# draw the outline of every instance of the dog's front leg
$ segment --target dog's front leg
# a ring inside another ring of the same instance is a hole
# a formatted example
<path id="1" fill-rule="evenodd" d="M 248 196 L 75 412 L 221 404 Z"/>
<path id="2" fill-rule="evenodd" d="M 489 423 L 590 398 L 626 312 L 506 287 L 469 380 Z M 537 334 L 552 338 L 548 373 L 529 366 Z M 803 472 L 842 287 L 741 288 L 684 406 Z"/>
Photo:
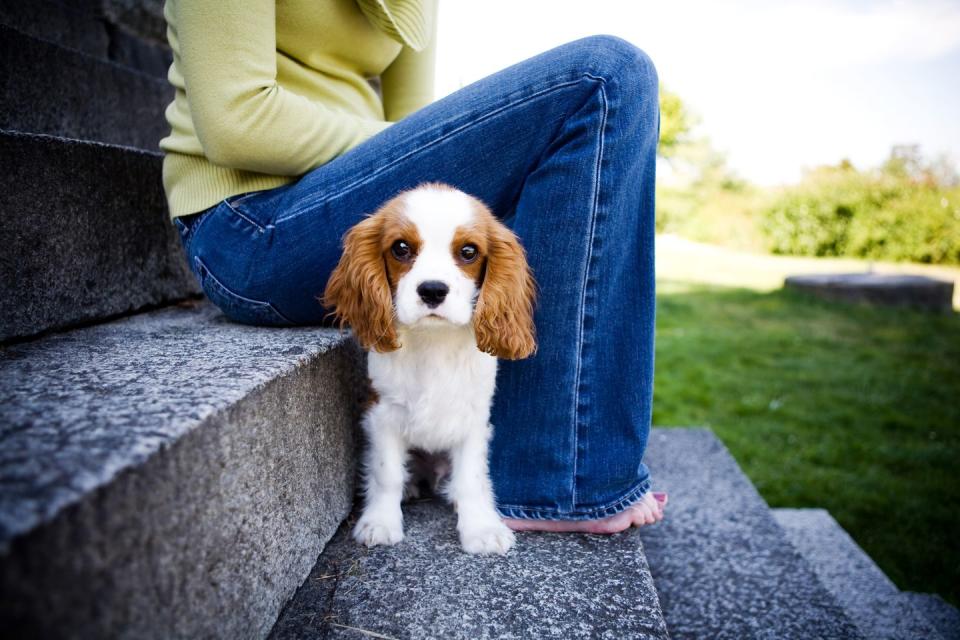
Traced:
<path id="1" fill-rule="evenodd" d="M 364 476 L 365 506 L 353 532 L 354 539 L 368 546 L 396 544 L 403 539 L 403 529 L 401 504 L 406 478 L 407 445 L 403 438 L 394 428 L 404 417 L 395 415 L 396 411 L 381 403 L 377 403 L 369 409 L 363 420 L 363 427 L 367 437 L 368 447 L 364 454 L 363 471 Z"/>
<path id="2" fill-rule="evenodd" d="M 451 451 L 451 475 L 447 490 L 448 496 L 455 505 L 458 516 L 458 528 L 462 546 L 467 553 L 505 554 L 514 544 L 514 534 L 502 521 L 495 509 L 494 496 L 488 470 L 487 453 L 491 429 L 488 425 L 470 432 L 465 441 Z"/>

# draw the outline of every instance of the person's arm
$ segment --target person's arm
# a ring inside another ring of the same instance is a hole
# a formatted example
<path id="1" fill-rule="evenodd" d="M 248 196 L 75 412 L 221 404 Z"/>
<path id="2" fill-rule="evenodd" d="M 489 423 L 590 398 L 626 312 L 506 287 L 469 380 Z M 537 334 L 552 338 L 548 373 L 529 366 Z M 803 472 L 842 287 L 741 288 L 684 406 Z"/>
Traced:
<path id="1" fill-rule="evenodd" d="M 180 53 L 180 64 L 194 127 L 207 158 L 213 163 L 227 167 L 277 175 L 299 176 L 326 162 L 387 127 L 388 123 L 339 112 L 283 88 L 277 82 L 275 16 L 275 0 L 194 0 L 175 3 L 175 21 Z"/>
<path id="2" fill-rule="evenodd" d="M 434 97 L 434 85 L 437 18 L 437 8 L 435 0 L 426 0 L 423 7 L 428 11 L 427 24 L 430 31 L 427 46 L 419 53 L 405 46 L 394 62 L 381 74 L 381 86 L 385 116 L 388 121 L 395 122 L 432 102 Z"/>

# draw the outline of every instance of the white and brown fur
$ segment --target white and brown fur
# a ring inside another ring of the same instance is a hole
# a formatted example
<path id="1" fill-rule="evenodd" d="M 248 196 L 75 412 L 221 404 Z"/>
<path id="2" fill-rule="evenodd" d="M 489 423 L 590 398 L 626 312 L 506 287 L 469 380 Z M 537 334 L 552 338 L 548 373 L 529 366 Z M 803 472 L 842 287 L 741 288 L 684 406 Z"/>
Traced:
<path id="1" fill-rule="evenodd" d="M 403 539 L 401 503 L 409 476 L 408 463 L 411 448 L 450 455 L 449 479 L 443 491 L 457 509 L 459 534 L 463 548 L 470 553 L 507 553 L 515 538 L 496 512 L 487 461 L 488 444 L 493 430 L 489 422 L 498 358 L 517 359 L 528 357 L 536 349 L 533 321 L 535 283 L 518 239 L 478 200 L 449 186 L 433 183 L 400 194 L 352 228 L 345 237 L 343 257 L 328 282 L 322 301 L 342 322 L 350 325 L 361 345 L 369 351 L 368 370 L 373 392 L 362 422 L 368 441 L 363 463 L 365 506 L 352 535 L 364 545 L 394 544 Z M 448 290 L 442 301 L 422 295 L 424 282 L 445 284 Z M 467 260 L 471 253 L 467 245 L 476 248 L 475 258 Z"/>

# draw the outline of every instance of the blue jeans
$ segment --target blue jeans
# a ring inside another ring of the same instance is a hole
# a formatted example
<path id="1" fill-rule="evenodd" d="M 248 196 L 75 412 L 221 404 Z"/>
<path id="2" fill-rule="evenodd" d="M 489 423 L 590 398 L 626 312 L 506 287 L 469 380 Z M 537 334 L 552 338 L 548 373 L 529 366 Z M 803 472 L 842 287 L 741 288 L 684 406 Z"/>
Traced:
<path id="1" fill-rule="evenodd" d="M 449 183 L 483 200 L 522 240 L 540 289 L 535 318 L 539 347 L 536 355 L 523 361 L 501 361 L 492 413 L 491 473 L 501 515 L 516 518 L 586 520 L 617 514 L 650 490 L 649 472 L 642 462 L 651 420 L 655 299 L 654 260 L 654 181 L 659 122 L 657 73 L 648 57 L 633 45 L 614 37 L 595 36 L 567 44 L 498 72 L 420 110 L 362 144 L 286 186 L 232 197 L 203 212 L 175 219 L 192 267 L 206 294 L 229 318 L 242 323 L 274 326 L 323 324 L 325 312 L 317 300 L 340 256 L 342 235 L 353 225 L 397 193 L 429 180 Z"/>

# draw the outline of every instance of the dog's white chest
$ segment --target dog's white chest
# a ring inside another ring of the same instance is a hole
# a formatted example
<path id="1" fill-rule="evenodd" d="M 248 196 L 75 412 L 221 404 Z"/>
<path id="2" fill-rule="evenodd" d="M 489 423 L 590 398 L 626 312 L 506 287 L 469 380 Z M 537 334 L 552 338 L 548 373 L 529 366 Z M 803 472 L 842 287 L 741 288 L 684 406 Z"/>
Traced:
<path id="1" fill-rule="evenodd" d="M 368 362 L 368 372 L 383 409 L 388 409 L 394 419 L 392 426 L 400 431 L 410 445 L 432 451 L 448 449 L 463 439 L 469 430 L 486 429 L 495 382 L 497 362 L 495 357 L 478 350 L 469 331 L 462 330 L 414 332 L 400 336 L 402 349 L 386 354 L 370 352 Z"/>

